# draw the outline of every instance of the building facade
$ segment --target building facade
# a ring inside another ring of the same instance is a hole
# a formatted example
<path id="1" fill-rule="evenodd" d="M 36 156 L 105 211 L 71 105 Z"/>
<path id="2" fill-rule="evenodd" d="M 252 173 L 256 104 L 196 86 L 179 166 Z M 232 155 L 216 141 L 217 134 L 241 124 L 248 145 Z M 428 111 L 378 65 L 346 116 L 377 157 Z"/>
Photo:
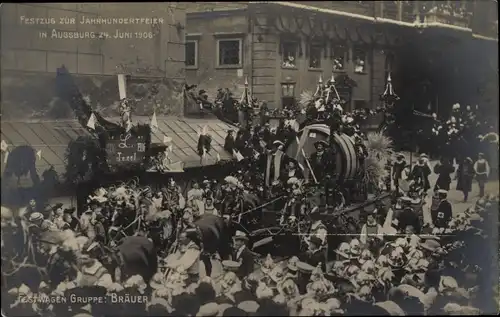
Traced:
<path id="1" fill-rule="evenodd" d="M 187 15 L 186 48 L 186 79 L 189 84 L 197 84 L 212 96 L 218 88 L 229 88 L 238 97 L 247 78 L 253 95 L 260 100 L 265 100 L 270 107 L 279 108 L 299 99 L 301 92 L 308 90 L 313 92 L 320 76 L 325 80 L 334 75 L 342 92 L 349 101 L 348 108 L 375 107 L 384 88 L 388 73 L 391 72 L 396 92 L 415 103 L 415 108 L 438 111 L 440 105 L 458 101 L 471 102 L 485 97 L 484 91 L 478 92 L 479 88 L 464 84 L 477 77 L 479 71 L 495 69 L 498 32 L 495 1 L 323 1 L 319 2 L 261 2 L 232 4 L 229 8 L 220 3 L 191 6 Z M 457 95 L 448 96 L 450 90 Z M 489 94 L 490 101 L 496 99 Z"/>
<path id="2" fill-rule="evenodd" d="M 185 80 L 184 67 L 184 45 L 185 9 L 180 3 L 150 3 L 146 5 L 137 3 L 98 3 L 72 4 L 56 3 L 52 4 L 32 3 L 20 4 L 6 3 L 0 8 L 2 28 L 1 52 L 2 56 L 1 70 L 2 86 L 2 120 L 24 119 L 32 117 L 57 119 L 74 117 L 72 110 L 58 101 L 54 83 L 57 68 L 64 65 L 74 77 L 82 93 L 95 109 L 108 116 L 116 115 L 116 102 L 119 98 L 116 74 L 128 74 L 127 91 L 130 97 L 136 97 L 138 103 L 134 113 L 138 115 L 151 115 L 154 107 L 158 114 L 182 114 L 182 86 Z"/>

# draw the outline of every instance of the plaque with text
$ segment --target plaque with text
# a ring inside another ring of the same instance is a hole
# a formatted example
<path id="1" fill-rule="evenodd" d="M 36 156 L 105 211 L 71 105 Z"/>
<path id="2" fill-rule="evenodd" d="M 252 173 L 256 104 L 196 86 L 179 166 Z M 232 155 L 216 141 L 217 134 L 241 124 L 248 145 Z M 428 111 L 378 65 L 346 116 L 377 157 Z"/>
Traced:
<path id="1" fill-rule="evenodd" d="M 117 136 L 110 136 L 107 141 L 106 146 L 107 162 L 111 165 L 115 165 L 135 163 L 141 163 L 144 161 L 146 154 L 146 141 L 144 136 L 138 135 L 134 135 L 130 133 L 123 133 Z"/>

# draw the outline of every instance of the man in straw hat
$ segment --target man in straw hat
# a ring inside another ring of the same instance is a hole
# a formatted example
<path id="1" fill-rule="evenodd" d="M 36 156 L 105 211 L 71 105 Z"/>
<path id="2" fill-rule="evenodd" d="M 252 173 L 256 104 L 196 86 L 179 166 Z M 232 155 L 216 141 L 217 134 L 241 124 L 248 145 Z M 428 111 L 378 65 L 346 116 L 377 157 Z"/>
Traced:
<path id="1" fill-rule="evenodd" d="M 232 257 L 233 261 L 241 263 L 240 267 L 238 269 L 237 274 L 238 278 L 242 279 L 246 276 L 254 271 L 254 260 L 253 253 L 248 249 L 247 244 L 249 240 L 247 234 L 241 231 L 237 230 L 233 238 L 233 249 L 234 249 Z"/>

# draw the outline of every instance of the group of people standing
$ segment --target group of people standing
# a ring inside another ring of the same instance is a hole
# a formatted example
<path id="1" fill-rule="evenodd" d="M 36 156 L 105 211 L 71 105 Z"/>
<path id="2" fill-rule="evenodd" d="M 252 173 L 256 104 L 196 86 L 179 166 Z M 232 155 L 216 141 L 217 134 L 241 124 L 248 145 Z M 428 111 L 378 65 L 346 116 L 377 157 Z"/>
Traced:
<path id="1" fill-rule="evenodd" d="M 471 157 L 467 157 L 458 164 L 458 168 L 455 167 L 450 159 L 446 158 L 442 158 L 431 168 L 428 157 L 425 153 L 420 155 L 416 164 L 408 172 L 409 166 L 402 154 L 397 155 L 397 159 L 392 165 L 392 179 L 397 190 L 401 180 L 406 178 L 412 180 L 414 185 L 420 187 L 425 192 L 432 188 L 428 177 L 433 173 L 438 175 L 437 179 L 433 187 L 433 191 L 443 190 L 448 191 L 451 189 L 452 177 L 455 173 L 456 186 L 456 190 L 461 191 L 463 195 L 464 202 L 468 202 L 469 194 L 472 190 L 472 184 L 474 179 L 476 179 L 479 187 L 479 198 L 484 197 L 485 193 L 485 187 L 490 175 L 490 166 L 483 153 L 479 153 L 475 162 Z"/>

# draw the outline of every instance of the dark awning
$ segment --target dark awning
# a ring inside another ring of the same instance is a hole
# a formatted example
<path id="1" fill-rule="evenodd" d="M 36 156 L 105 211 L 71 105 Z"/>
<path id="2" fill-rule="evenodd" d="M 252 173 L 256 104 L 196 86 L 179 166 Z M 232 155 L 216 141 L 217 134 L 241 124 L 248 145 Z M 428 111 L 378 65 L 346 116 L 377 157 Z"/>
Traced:
<path id="1" fill-rule="evenodd" d="M 28 122 L 10 121 L 2 121 L 1 132 L 1 139 L 7 143 L 10 151 L 19 145 L 30 145 L 37 151 L 41 150 L 41 160 L 37 160 L 36 165 L 39 176 L 52 165 L 60 177 L 64 175 L 66 167 L 65 162 L 65 152 L 70 141 L 89 134 L 76 120 L 59 120 L 57 121 L 32 121 Z M 212 149 L 208 155 L 205 165 L 211 165 L 216 163 L 217 153 L 222 160 L 229 160 L 233 157 L 223 149 L 224 141 L 227 131 L 235 128 L 216 119 L 192 119 L 172 117 L 158 117 L 158 131 L 152 134 L 152 143 L 163 143 L 164 136 L 172 137 L 172 146 L 173 150 L 171 154 L 172 162 L 183 161 L 185 168 L 200 167 L 200 159 L 197 153 L 198 133 L 206 125 L 208 129 L 207 131 L 212 137 Z M 149 123 L 150 117 L 133 117 L 134 121 L 140 123 Z M 5 166 L 4 160 L 5 155 L 3 151 L 0 165 L 2 176 Z"/>

